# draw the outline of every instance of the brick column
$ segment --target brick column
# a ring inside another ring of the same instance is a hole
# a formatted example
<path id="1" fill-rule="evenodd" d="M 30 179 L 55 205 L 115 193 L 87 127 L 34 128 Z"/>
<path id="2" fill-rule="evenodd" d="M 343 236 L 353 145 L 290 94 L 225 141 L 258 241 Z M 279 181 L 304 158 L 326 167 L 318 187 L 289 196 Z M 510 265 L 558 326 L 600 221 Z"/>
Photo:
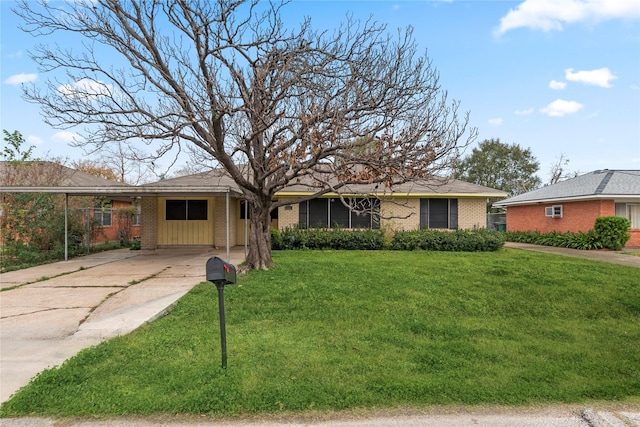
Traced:
<path id="1" fill-rule="evenodd" d="M 141 224 L 141 250 L 151 249 L 152 250 L 157 248 L 157 197 L 141 197 L 141 216 L 140 220 Z"/>

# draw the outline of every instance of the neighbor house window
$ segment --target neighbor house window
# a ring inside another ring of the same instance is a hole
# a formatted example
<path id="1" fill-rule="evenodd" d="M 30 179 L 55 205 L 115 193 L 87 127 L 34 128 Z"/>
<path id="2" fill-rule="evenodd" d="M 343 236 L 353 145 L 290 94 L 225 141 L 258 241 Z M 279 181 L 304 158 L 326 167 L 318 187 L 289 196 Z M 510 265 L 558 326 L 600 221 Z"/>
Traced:
<path id="1" fill-rule="evenodd" d="M 112 202 L 109 200 L 103 200 L 99 199 L 95 201 L 93 212 L 93 222 L 99 226 L 106 227 L 112 226 Z"/>
<path id="2" fill-rule="evenodd" d="M 140 211 L 136 211 L 132 218 L 131 225 L 135 226 L 139 226 L 141 225 L 140 218 Z"/>
<path id="3" fill-rule="evenodd" d="M 640 228 L 640 204 L 634 203 L 615 203 L 615 216 L 623 217 L 628 219 L 631 223 L 630 228 L 637 229 L 635 228 Z"/>
<path id="4" fill-rule="evenodd" d="M 166 200 L 166 220 L 208 220 L 208 200 Z"/>
<path id="5" fill-rule="evenodd" d="M 420 200 L 420 228 L 458 229 L 458 199 L 436 198 L 424 198 Z"/>
<path id="6" fill-rule="evenodd" d="M 337 226 L 343 228 L 370 228 L 377 229 L 380 227 L 379 216 L 379 200 L 372 199 L 356 198 L 347 200 L 351 207 L 347 207 L 339 198 L 320 198 L 310 200 L 299 204 L 299 223 L 302 227 L 309 228 L 323 228 Z"/>
<path id="7" fill-rule="evenodd" d="M 94 221 L 99 225 L 105 227 L 112 226 L 112 208 L 95 208 L 93 214 Z"/>

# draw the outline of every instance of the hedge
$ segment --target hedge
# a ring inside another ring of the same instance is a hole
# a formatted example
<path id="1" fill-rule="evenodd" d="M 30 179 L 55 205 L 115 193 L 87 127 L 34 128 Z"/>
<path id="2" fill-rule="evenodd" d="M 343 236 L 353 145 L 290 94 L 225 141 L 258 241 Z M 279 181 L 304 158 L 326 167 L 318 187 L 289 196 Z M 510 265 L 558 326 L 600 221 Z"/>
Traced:
<path id="1" fill-rule="evenodd" d="M 348 230 L 337 228 L 328 229 L 324 228 L 314 229 L 287 228 L 281 231 L 273 229 L 271 233 L 273 250 L 318 249 L 369 250 L 389 249 L 394 250 L 423 250 L 446 251 L 494 251 L 502 248 L 504 241 L 503 234 L 495 231 L 479 230 L 461 230 L 449 231 L 435 230 L 399 231 L 393 234 L 388 242 L 383 231 L 366 229 Z"/>
<path id="2" fill-rule="evenodd" d="M 626 243 L 630 238 L 629 230 L 630 226 L 629 220 L 625 218 L 612 216 L 600 217 L 596 219 L 594 229 L 584 232 L 556 232 L 542 233 L 535 231 L 514 232 L 514 231 L 504 233 L 507 241 L 569 248 L 587 250 L 607 248 L 605 249 L 619 250 L 623 248 Z"/>

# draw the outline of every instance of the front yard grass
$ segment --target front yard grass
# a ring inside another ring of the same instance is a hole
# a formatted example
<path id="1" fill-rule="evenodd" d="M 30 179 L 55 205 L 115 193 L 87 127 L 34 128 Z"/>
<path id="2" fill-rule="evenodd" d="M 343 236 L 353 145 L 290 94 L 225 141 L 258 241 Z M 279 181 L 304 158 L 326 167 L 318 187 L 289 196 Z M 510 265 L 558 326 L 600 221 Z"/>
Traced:
<path id="1" fill-rule="evenodd" d="M 423 407 L 431 405 L 524 405 L 544 403 L 582 403 L 597 400 L 639 402 L 640 390 L 640 283 L 638 269 L 541 253 L 506 249 L 490 253 L 468 253 L 373 251 L 309 251 L 273 253 L 277 267 L 240 276 L 237 285 L 225 289 L 228 353 L 228 369 L 221 369 L 216 286 L 205 283 L 193 289 L 168 315 L 132 333 L 84 351 L 59 368 L 45 371 L 0 408 L 0 415 L 79 416 L 105 416 L 139 414 L 204 414 L 219 416 L 357 408 Z"/>

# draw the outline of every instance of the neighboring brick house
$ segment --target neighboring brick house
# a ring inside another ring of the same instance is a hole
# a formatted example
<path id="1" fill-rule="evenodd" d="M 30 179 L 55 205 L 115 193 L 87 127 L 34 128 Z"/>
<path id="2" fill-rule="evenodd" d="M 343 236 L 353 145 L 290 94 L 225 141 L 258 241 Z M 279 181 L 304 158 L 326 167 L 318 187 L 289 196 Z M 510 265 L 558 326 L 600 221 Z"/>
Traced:
<path id="1" fill-rule="evenodd" d="M 98 200 L 97 206 L 82 209 L 86 219 L 91 219 L 98 228 L 98 232 L 93 237 L 91 243 L 99 243 L 113 241 L 138 239 L 141 237 L 140 220 L 140 204 L 137 198 L 133 197 L 123 198 L 116 198 L 102 199 Z"/>
<path id="2" fill-rule="evenodd" d="M 71 201 L 66 203 L 69 210 L 80 214 L 85 225 L 91 220 L 99 231 L 90 237 L 90 244 L 108 241 L 115 241 L 125 238 L 131 239 L 140 237 L 140 218 L 135 194 L 130 194 L 131 185 L 109 180 L 67 167 L 58 163 L 45 161 L 8 162 L 0 161 L 0 206 L 11 199 L 5 196 L 8 193 L 53 193 L 74 196 Z M 136 213 L 130 215 L 132 208 Z M 3 212 L 0 208 L 0 219 Z"/>
<path id="3" fill-rule="evenodd" d="M 570 179 L 497 202 L 493 206 L 506 207 L 507 231 L 538 231 L 544 233 L 553 231 L 564 232 L 585 232 L 594 228 L 595 218 L 603 216 L 618 216 L 628 218 L 631 223 L 631 238 L 627 244 L 628 248 L 640 246 L 640 170 L 598 170 Z"/>

